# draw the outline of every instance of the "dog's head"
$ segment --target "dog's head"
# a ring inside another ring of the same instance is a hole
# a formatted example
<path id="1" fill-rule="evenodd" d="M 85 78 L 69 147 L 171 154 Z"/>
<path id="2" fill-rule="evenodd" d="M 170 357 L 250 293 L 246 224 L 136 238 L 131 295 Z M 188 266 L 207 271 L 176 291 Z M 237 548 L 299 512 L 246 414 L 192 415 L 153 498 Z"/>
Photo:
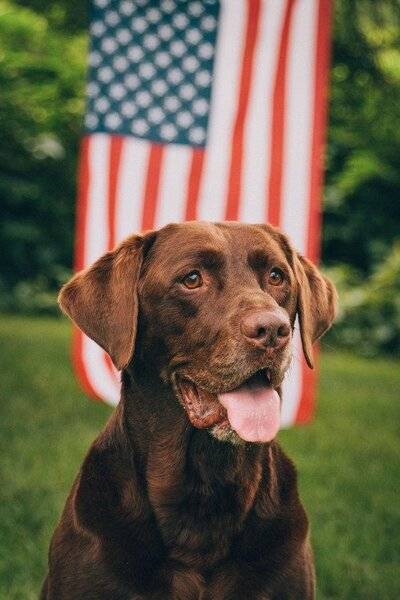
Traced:
<path id="1" fill-rule="evenodd" d="M 304 353 L 308 364 L 312 368 L 312 345 L 329 327 L 334 319 L 336 294 L 332 285 L 310 262 L 296 253 L 285 236 L 272 226 L 231 223 L 219 224 L 191 223 L 169 225 L 158 231 L 128 238 L 113 251 L 106 254 L 88 269 L 76 275 L 61 291 L 59 300 L 62 309 L 84 332 L 107 351 L 119 370 L 137 361 L 148 364 L 174 390 L 194 427 L 207 428 L 219 439 L 268 441 L 274 437 L 279 427 L 279 398 L 277 393 L 290 362 L 294 322 L 297 314 Z"/>

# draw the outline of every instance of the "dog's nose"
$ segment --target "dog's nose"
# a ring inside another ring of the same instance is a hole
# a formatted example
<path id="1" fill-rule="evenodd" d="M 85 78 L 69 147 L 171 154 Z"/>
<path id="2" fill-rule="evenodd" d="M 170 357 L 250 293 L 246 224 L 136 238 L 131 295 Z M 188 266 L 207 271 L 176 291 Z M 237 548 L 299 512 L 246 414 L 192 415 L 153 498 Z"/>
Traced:
<path id="1" fill-rule="evenodd" d="M 259 310 L 249 314 L 242 319 L 241 326 L 241 331 L 247 339 L 256 345 L 267 348 L 272 348 L 277 350 L 283 348 L 289 341 L 291 329 L 289 319 L 282 314 L 277 312 L 265 310 Z"/>

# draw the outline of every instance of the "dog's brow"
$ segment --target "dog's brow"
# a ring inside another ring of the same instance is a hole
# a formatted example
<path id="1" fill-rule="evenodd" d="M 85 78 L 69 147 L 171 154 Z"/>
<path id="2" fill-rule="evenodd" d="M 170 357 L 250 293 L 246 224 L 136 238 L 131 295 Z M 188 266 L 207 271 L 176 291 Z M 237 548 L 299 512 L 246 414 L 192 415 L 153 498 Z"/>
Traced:
<path id="1" fill-rule="evenodd" d="M 257 269 L 266 268 L 270 262 L 272 257 L 266 253 L 264 249 L 256 248 L 249 251 L 248 256 L 248 263 L 252 269 Z"/>
<path id="2" fill-rule="evenodd" d="M 202 264 L 206 268 L 218 268 L 224 266 L 226 260 L 223 252 L 214 248 L 200 248 L 202 249 L 197 249 L 191 254 L 192 258 Z"/>

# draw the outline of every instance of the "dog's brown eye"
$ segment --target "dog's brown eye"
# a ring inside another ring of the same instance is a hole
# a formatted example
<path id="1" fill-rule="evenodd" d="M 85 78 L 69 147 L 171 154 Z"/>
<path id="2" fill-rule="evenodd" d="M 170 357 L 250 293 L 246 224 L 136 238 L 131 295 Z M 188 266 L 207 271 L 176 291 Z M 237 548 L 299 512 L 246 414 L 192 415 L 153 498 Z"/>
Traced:
<path id="1" fill-rule="evenodd" d="M 272 285 L 277 286 L 281 285 L 283 282 L 284 278 L 283 274 L 281 270 L 277 268 L 274 268 L 270 271 L 268 279 L 268 283 Z"/>
<path id="2" fill-rule="evenodd" d="M 203 282 L 201 275 L 199 271 L 193 271 L 189 273 L 183 278 L 182 283 L 189 289 L 193 289 L 197 288 L 201 286 Z"/>

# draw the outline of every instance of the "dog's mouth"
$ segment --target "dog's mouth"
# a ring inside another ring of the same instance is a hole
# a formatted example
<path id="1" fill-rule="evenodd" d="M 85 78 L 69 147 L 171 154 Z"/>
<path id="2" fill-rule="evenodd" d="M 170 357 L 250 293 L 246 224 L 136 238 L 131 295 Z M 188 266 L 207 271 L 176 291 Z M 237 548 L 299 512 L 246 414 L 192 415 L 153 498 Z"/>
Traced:
<path id="1" fill-rule="evenodd" d="M 275 437 L 279 429 L 280 421 L 280 399 L 278 394 L 271 383 L 269 370 L 263 369 L 254 373 L 234 389 L 218 393 L 212 393 L 200 387 L 190 379 L 185 376 L 176 375 L 176 383 L 182 403 L 193 426 L 197 428 L 209 428 L 216 425 L 235 431 L 238 436 L 245 441 L 258 442 L 269 442 Z"/>

